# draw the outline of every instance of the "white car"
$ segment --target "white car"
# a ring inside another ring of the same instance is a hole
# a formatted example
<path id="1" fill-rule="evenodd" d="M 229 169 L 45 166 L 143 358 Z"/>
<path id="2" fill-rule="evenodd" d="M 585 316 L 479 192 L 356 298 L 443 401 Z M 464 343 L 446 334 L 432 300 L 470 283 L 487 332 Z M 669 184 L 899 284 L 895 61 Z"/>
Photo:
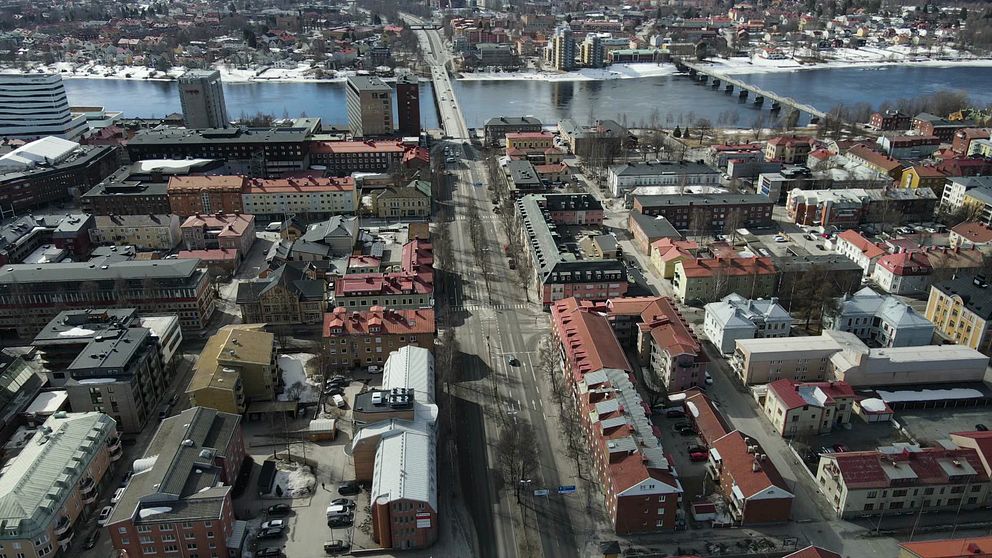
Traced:
<path id="1" fill-rule="evenodd" d="M 281 519 L 274 519 L 261 523 L 261 529 L 276 528 L 282 528 L 286 526 L 285 520 Z"/>
<path id="2" fill-rule="evenodd" d="M 102 508 L 98 516 L 97 523 L 101 527 L 106 525 L 109 520 L 113 510 L 113 506 L 106 506 Z"/>
<path id="3" fill-rule="evenodd" d="M 121 487 L 116 490 L 110 501 L 111 504 L 115 504 L 119 502 L 125 492 L 125 488 Z"/>
<path id="4" fill-rule="evenodd" d="M 774 236 L 773 240 L 778 243 L 784 243 L 788 241 L 786 237 L 781 235 L 778 235 Z"/>
<path id="5" fill-rule="evenodd" d="M 705 376 L 704 375 L 704 380 L 705 384 L 710 385 L 714 384 L 713 383 L 713 379 L 710 373 L 708 372 L 704 372 Z"/>

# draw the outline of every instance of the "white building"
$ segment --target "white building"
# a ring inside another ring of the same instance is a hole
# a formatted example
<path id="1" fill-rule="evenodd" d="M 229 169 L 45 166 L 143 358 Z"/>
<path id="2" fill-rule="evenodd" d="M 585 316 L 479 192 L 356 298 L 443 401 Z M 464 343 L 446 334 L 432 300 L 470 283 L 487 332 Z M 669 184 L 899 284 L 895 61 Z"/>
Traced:
<path id="1" fill-rule="evenodd" d="M 792 321 L 791 315 L 777 303 L 777 298 L 750 300 L 735 293 L 726 296 L 721 301 L 705 304 L 704 334 L 725 354 L 733 353 L 738 339 L 789 337 Z"/>
<path id="2" fill-rule="evenodd" d="M 170 250 L 178 246 L 182 239 L 179 216 L 172 214 L 159 215 L 100 215 L 95 217 L 94 227 L 89 232 L 91 241 L 98 244 L 134 245 L 137 249 L 148 250 Z"/>
<path id="3" fill-rule="evenodd" d="M 830 329 L 853 333 L 868 344 L 881 347 L 903 347 L 927 345 L 933 341 L 934 324 L 918 313 L 911 307 L 893 296 L 884 296 L 867 287 L 852 295 L 844 295 L 838 302 L 837 312 L 825 314 L 825 326 Z"/>
<path id="4" fill-rule="evenodd" d="M 975 176 L 971 177 L 960 177 L 948 178 L 943 189 L 942 198 L 939 205 L 939 211 L 946 213 L 952 213 L 962 208 L 965 201 L 966 193 L 974 189 L 979 188 L 992 189 L 992 176 Z"/>
<path id="5" fill-rule="evenodd" d="M 69 105 L 61 76 L 54 74 L 30 74 L 10 72 L 2 72 L 0 76 L 0 137 L 24 139 L 34 139 L 46 136 L 54 136 L 64 139 L 76 139 L 88 129 L 85 114 L 71 115 Z"/>
<path id="6" fill-rule="evenodd" d="M 879 258 L 887 254 L 886 250 L 870 241 L 853 229 L 848 229 L 836 236 L 835 251 L 845 256 L 863 269 L 865 278 L 871 277 L 874 271 L 874 267 Z"/>
<path id="7" fill-rule="evenodd" d="M 648 161 L 646 162 L 632 162 L 611 166 L 608 170 L 607 181 L 609 189 L 614 197 L 622 197 L 633 189 L 643 186 L 720 186 L 720 172 L 702 163 L 670 161 Z"/>
<path id="8" fill-rule="evenodd" d="M 870 349 L 866 346 L 849 345 L 830 357 L 834 379 L 844 381 L 855 387 L 873 387 L 926 384 L 982 382 L 990 358 L 975 350 L 962 345 L 931 345 L 908 347 Z"/>

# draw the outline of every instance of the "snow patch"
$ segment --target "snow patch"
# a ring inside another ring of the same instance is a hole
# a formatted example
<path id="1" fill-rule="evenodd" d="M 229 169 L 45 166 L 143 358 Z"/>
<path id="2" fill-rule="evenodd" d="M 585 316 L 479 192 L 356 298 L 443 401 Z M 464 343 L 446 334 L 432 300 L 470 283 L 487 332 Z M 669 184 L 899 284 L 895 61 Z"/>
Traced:
<path id="1" fill-rule="evenodd" d="M 860 406 L 865 410 L 871 412 L 883 412 L 886 410 L 886 406 L 884 402 L 880 399 L 876 398 L 869 398 L 861 401 Z"/>
<path id="2" fill-rule="evenodd" d="M 926 389 L 915 391 L 887 391 L 877 390 L 877 393 L 885 403 L 899 402 L 926 401 L 933 401 L 953 399 L 975 399 L 985 397 L 979 390 L 968 388 L 949 388 L 947 389 Z"/>
<path id="3" fill-rule="evenodd" d="M 699 411 L 696 405 L 691 401 L 687 401 L 686 404 L 687 407 L 694 418 L 698 418 L 699 416 Z"/>
<path id="4" fill-rule="evenodd" d="M 314 491 L 316 484 L 316 478 L 309 467 L 304 465 L 293 462 L 278 462 L 274 482 L 273 493 L 279 494 L 283 497 L 289 497 L 293 498 L 309 496 Z"/>
<path id="5" fill-rule="evenodd" d="M 278 364 L 281 371 L 286 390 L 276 397 L 281 401 L 288 401 L 298 393 L 299 403 L 314 403 L 319 401 L 320 391 L 320 384 L 308 378 L 305 371 L 307 362 L 316 356 L 309 353 L 296 353 L 292 354 L 279 355 Z"/>
<path id="6" fill-rule="evenodd" d="M 70 329 L 59 333 L 58 336 L 71 337 L 83 337 L 93 335 L 96 331 L 76 326 Z"/>

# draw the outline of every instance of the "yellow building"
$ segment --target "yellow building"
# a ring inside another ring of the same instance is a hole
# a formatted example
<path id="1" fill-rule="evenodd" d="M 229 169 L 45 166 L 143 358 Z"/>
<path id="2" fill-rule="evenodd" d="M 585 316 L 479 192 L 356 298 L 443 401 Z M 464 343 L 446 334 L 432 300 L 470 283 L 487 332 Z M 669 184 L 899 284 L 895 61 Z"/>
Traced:
<path id="1" fill-rule="evenodd" d="M 201 406 L 236 414 L 244 413 L 247 401 L 266 401 L 274 399 L 278 381 L 274 347 L 274 335 L 260 330 L 261 325 L 227 325 L 208 340 L 197 361 L 192 379 L 187 390 L 192 406 Z"/>
<path id="2" fill-rule="evenodd" d="M 429 217 L 431 212 L 431 182 L 422 180 L 414 180 L 405 187 L 391 186 L 372 194 L 373 209 L 378 218 L 415 217 Z"/>
<path id="3" fill-rule="evenodd" d="M 992 355 L 992 332 L 989 327 L 989 323 L 992 318 L 992 291 L 985 279 L 962 275 L 950 280 L 934 284 L 931 288 L 926 310 L 926 318 L 931 321 L 942 335 L 958 344 L 977 350 L 987 355 Z"/>
<path id="4" fill-rule="evenodd" d="M 915 189 L 920 188 L 930 188 L 939 196 L 941 195 L 946 181 L 946 175 L 933 166 L 929 165 L 918 164 L 904 169 L 899 184 L 901 188 Z"/>
<path id="5" fill-rule="evenodd" d="M 735 292 L 746 298 L 754 299 L 762 297 L 770 297 L 774 291 L 776 275 L 776 269 L 769 257 L 718 257 L 703 259 L 680 259 L 676 261 L 672 279 L 673 287 L 677 299 L 684 304 L 705 303 L 721 299 L 725 295 Z"/>
<path id="6" fill-rule="evenodd" d="M 553 147 L 554 135 L 546 131 L 538 132 L 512 132 L 506 134 L 506 152 L 516 149 L 523 150 L 546 149 Z"/>

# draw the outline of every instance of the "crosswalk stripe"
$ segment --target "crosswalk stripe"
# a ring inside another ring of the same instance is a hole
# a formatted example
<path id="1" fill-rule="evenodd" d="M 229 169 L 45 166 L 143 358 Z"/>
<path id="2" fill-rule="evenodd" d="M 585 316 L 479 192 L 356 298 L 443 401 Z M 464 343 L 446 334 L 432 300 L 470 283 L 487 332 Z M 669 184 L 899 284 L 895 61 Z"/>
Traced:
<path id="1" fill-rule="evenodd" d="M 455 311 L 472 311 L 485 309 L 498 310 L 505 310 L 526 309 L 530 307 L 530 305 L 521 303 L 522 304 L 502 305 L 454 305 L 449 308 Z"/>

